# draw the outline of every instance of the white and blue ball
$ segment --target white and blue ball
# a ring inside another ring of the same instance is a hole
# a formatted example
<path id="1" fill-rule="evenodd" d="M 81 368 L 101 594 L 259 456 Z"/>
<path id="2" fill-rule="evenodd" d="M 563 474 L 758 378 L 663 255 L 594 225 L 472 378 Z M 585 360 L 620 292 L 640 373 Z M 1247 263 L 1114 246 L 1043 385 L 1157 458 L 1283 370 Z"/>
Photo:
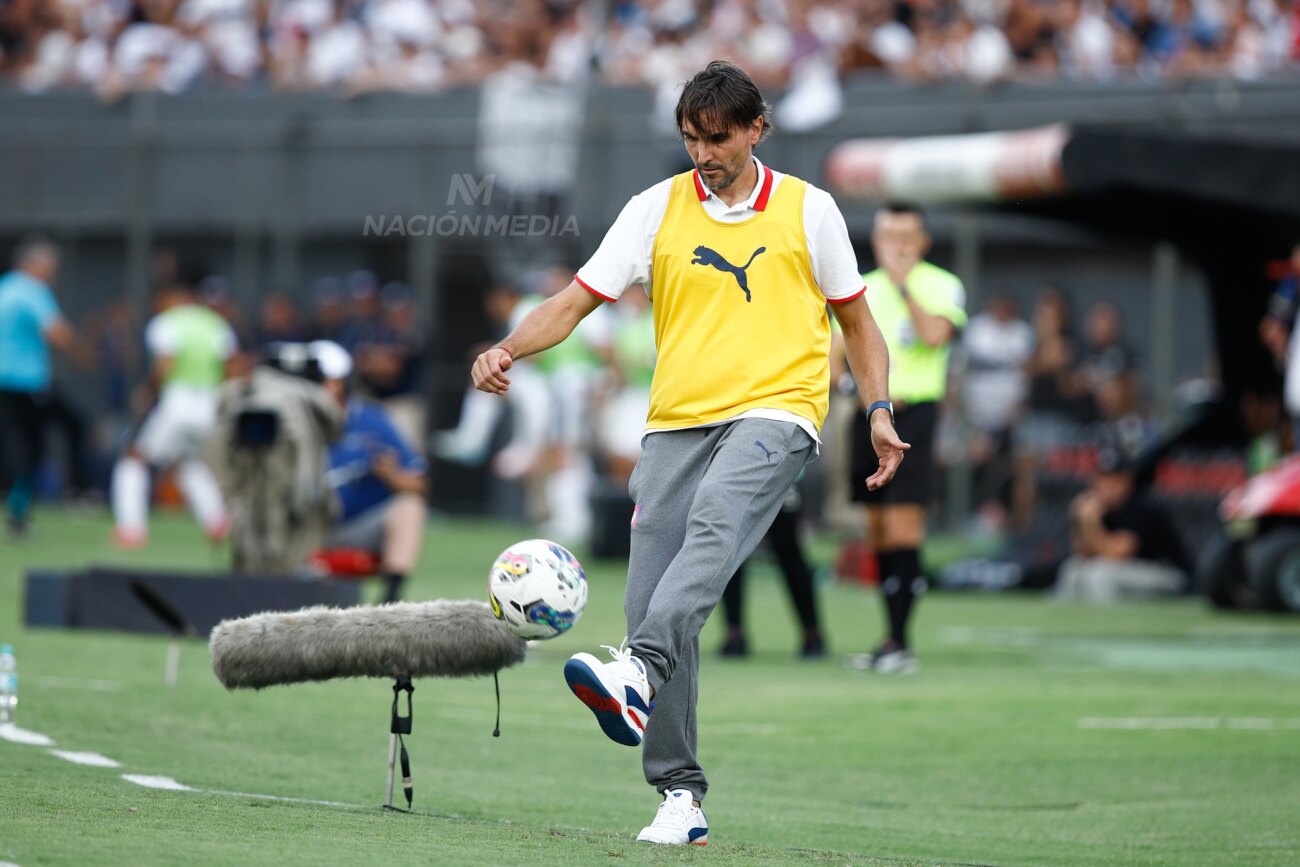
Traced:
<path id="1" fill-rule="evenodd" d="M 503 621 L 512 633 L 526 639 L 551 639 L 571 629 L 580 617 L 587 601 L 588 587 L 584 571 L 576 557 L 560 544 L 542 539 L 531 539 L 511 545 L 496 558 L 489 575 L 489 601 L 495 616 Z"/>

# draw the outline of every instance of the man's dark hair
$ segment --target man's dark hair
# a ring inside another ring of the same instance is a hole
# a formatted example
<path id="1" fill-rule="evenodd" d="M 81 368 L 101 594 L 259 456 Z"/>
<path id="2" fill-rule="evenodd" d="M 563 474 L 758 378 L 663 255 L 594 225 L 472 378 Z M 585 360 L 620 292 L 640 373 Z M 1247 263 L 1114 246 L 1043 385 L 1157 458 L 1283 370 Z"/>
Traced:
<path id="1" fill-rule="evenodd" d="M 885 212 L 897 215 L 916 215 L 924 224 L 925 220 L 925 216 L 924 212 L 920 206 L 914 202 L 899 200 L 890 200 L 881 205 L 881 210 Z"/>
<path id="2" fill-rule="evenodd" d="M 733 129 L 750 125 L 757 118 L 762 118 L 764 127 L 759 141 L 763 140 L 772 132 L 771 109 L 753 81 L 739 66 L 727 61 L 714 61 L 685 84 L 675 111 L 675 120 L 679 134 L 687 121 L 702 135 L 711 135 L 729 132 Z"/>
<path id="3" fill-rule="evenodd" d="M 20 268 L 27 264 L 30 260 L 39 256 L 47 256 L 58 257 L 58 246 L 46 236 L 39 234 L 34 234 L 25 237 L 20 240 L 12 255 L 13 266 Z"/>

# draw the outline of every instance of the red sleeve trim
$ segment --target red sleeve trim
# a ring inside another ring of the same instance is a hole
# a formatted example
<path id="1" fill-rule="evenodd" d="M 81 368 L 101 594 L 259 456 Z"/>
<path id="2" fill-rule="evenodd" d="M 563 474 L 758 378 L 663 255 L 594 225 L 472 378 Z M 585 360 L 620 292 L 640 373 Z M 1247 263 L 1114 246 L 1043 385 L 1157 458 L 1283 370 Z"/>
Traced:
<path id="1" fill-rule="evenodd" d="M 768 167 L 764 165 L 764 177 L 759 195 L 755 201 L 753 208 L 758 211 L 764 211 L 768 202 L 771 192 L 774 180 L 773 171 Z"/>
<path id="2" fill-rule="evenodd" d="M 581 285 L 585 290 L 607 302 L 616 303 L 618 299 L 611 297 L 597 290 L 588 284 L 575 273 L 574 281 Z"/>
<path id="3" fill-rule="evenodd" d="M 842 304 L 856 299 L 862 296 L 865 292 L 867 287 L 864 285 L 859 291 L 849 296 L 841 298 L 828 298 L 827 301 L 832 304 Z"/>
<path id="4" fill-rule="evenodd" d="M 708 193 L 699 175 L 698 169 L 692 172 L 692 176 L 699 201 L 704 202 L 708 197 Z"/>

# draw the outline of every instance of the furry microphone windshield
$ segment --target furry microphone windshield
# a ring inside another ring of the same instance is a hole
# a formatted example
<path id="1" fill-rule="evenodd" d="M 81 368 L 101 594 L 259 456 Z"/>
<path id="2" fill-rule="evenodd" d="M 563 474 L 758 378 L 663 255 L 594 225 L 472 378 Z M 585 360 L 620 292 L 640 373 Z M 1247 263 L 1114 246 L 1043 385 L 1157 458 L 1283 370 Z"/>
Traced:
<path id="1" fill-rule="evenodd" d="M 509 632 L 484 602 L 442 600 L 338 609 L 319 607 L 284 613 L 266 613 L 220 623 L 211 634 L 210 651 L 216 676 L 229 690 L 352 677 L 455 677 L 488 675 L 523 661 L 527 642 Z"/>

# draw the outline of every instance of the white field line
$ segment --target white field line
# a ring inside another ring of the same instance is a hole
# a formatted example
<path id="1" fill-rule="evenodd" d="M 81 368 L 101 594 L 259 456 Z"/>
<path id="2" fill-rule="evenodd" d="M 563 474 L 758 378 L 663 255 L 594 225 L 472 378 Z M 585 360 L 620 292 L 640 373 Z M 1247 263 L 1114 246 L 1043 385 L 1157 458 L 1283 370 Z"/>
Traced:
<path id="1" fill-rule="evenodd" d="M 157 789 L 276 801 L 353 809 L 364 808 L 364 805 L 340 802 L 241 792 L 195 788 L 181 783 L 170 777 L 134 774 L 122 774 L 120 778 L 137 785 Z M 11 723 L 0 725 L 0 738 L 15 743 L 46 747 L 53 747 L 54 741 L 45 735 L 20 728 Z M 47 749 L 50 754 L 61 759 L 86 766 L 108 768 L 120 768 L 121 764 L 110 758 L 97 753 Z M 0 863 L 0 867 L 6 867 L 6 863 Z"/>
<path id="2" fill-rule="evenodd" d="M 312 799 L 198 788 L 183 784 L 169 777 L 129 774 L 122 774 L 122 778 L 129 782 L 149 788 L 236 797 L 335 807 L 352 808 L 363 808 L 364 805 Z"/>
<path id="3" fill-rule="evenodd" d="M 131 774 L 122 774 L 121 778 L 129 782 L 148 788 L 178 791 L 192 791 L 191 787 L 186 786 L 169 777 Z"/>
<path id="4" fill-rule="evenodd" d="M 95 767 L 112 768 L 121 767 L 120 763 L 100 754 L 91 752 L 78 752 L 52 749 L 47 752 L 58 758 L 77 764 Z"/>
<path id="5" fill-rule="evenodd" d="M 1280 730 L 1300 730 L 1300 718 L 1274 718 L 1252 717 L 1230 718 L 1189 716 L 1185 717 L 1083 717 L 1078 720 L 1079 729 L 1105 730 L 1150 731 L 1195 730 L 1275 731 Z"/>
<path id="6" fill-rule="evenodd" d="M 31 682 L 39 686 L 60 689 L 99 692 L 122 692 L 123 684 L 117 681 L 75 678 L 56 676 L 33 677 Z"/>
<path id="7" fill-rule="evenodd" d="M 45 735 L 32 731 L 23 729 L 12 723 L 0 724 L 0 738 L 14 743 L 37 746 L 50 747 L 54 745 L 54 741 Z"/>

